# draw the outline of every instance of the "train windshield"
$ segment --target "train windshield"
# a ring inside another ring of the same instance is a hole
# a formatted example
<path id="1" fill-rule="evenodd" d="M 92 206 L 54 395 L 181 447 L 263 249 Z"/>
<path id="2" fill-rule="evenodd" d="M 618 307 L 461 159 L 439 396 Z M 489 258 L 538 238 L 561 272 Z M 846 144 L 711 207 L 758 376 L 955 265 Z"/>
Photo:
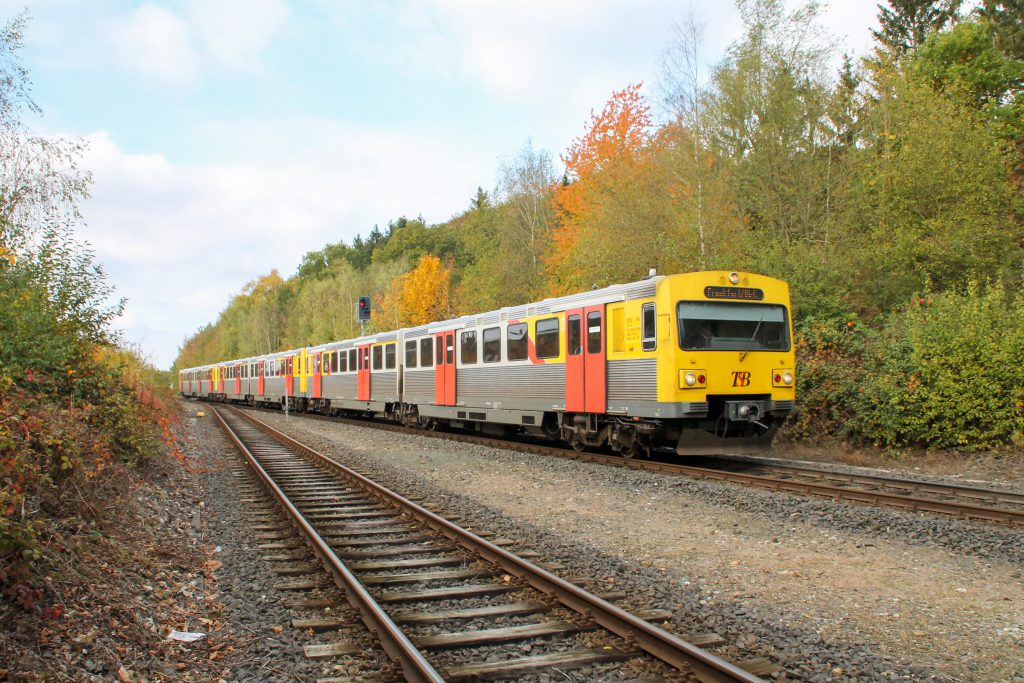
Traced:
<path id="1" fill-rule="evenodd" d="M 677 307 L 680 347 L 687 350 L 788 351 L 790 347 L 788 316 L 785 306 L 774 304 L 709 302 L 693 302 L 681 301 Z"/>

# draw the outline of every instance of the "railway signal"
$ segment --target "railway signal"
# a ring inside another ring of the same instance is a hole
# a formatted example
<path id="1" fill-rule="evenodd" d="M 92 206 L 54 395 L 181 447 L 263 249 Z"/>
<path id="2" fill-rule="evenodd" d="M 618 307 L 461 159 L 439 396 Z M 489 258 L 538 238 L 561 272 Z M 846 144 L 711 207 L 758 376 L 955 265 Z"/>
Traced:
<path id="1" fill-rule="evenodd" d="M 370 296 L 358 296 L 357 311 L 357 318 L 360 322 L 361 335 L 365 335 L 366 322 L 371 318 L 371 313 Z"/>

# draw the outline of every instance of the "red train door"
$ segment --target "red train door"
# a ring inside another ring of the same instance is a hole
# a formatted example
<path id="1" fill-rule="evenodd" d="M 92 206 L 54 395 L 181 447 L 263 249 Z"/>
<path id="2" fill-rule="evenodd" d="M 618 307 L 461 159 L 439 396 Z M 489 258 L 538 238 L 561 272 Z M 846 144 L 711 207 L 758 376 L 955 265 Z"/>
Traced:
<path id="1" fill-rule="evenodd" d="M 241 383 L 242 365 L 235 365 L 235 395 L 241 395 Z"/>
<path id="2" fill-rule="evenodd" d="M 258 364 L 258 378 L 257 385 L 258 383 L 257 391 L 258 395 L 263 396 L 265 395 L 265 361 L 260 361 Z"/>
<path id="3" fill-rule="evenodd" d="M 606 374 L 604 305 L 566 310 L 566 412 L 604 413 L 606 409 Z"/>
<path id="4" fill-rule="evenodd" d="M 370 400 L 371 383 L 370 366 L 370 345 L 359 346 L 357 351 L 358 359 L 357 395 L 357 400 Z"/>
<path id="5" fill-rule="evenodd" d="M 318 399 L 322 397 L 322 373 L 324 368 L 322 367 L 323 353 L 316 353 L 314 357 L 313 372 L 313 377 L 312 398 Z"/>
<path id="6" fill-rule="evenodd" d="M 566 412 L 585 412 L 585 357 L 583 353 L 583 339 L 582 328 L 584 315 L 582 308 L 566 310 Z"/>
<path id="7" fill-rule="evenodd" d="M 438 333 L 435 337 L 435 404 L 454 406 L 456 401 L 455 345 L 455 331 Z"/>
<path id="8" fill-rule="evenodd" d="M 286 396 L 293 396 L 293 357 L 286 357 L 281 360 L 285 365 L 284 375 L 285 377 L 285 386 Z"/>

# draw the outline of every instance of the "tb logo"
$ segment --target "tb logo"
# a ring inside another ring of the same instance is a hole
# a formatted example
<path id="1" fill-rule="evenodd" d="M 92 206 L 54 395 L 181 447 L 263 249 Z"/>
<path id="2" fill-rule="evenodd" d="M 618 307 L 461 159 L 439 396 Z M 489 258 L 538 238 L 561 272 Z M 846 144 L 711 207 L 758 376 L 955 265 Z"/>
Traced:
<path id="1" fill-rule="evenodd" d="M 737 387 L 747 387 L 750 383 L 750 371 L 735 371 L 732 373 L 733 377 L 733 382 L 732 386 Z"/>

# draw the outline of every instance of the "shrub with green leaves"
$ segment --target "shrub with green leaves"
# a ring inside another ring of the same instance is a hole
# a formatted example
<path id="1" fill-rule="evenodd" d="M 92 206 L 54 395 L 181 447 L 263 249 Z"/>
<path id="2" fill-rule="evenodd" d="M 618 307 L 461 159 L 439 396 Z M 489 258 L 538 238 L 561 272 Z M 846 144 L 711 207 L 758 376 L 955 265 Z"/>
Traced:
<path id="1" fill-rule="evenodd" d="M 875 444 L 887 447 L 916 446 L 973 451 L 1019 445 L 1024 439 L 1024 296 L 1020 290 L 1010 292 L 1001 284 L 984 286 L 972 281 L 965 289 L 935 295 L 926 293 L 889 317 L 878 341 L 871 346 L 851 414 L 855 431 Z"/>

